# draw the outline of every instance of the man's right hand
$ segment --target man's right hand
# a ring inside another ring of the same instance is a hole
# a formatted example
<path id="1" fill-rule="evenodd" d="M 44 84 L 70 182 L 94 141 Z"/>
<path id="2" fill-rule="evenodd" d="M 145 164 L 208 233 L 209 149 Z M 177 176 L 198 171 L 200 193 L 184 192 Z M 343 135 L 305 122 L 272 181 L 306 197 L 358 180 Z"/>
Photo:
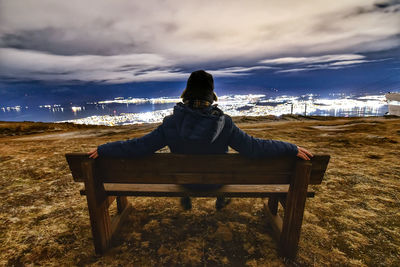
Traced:
<path id="1" fill-rule="evenodd" d="M 301 147 L 297 146 L 298 150 L 297 157 L 298 157 L 305 160 L 310 160 L 311 157 L 313 157 L 312 153 L 305 149 Z"/>
<path id="2" fill-rule="evenodd" d="M 89 153 L 89 158 L 91 158 L 96 159 L 98 156 L 97 148 L 87 153 L 88 155 Z"/>

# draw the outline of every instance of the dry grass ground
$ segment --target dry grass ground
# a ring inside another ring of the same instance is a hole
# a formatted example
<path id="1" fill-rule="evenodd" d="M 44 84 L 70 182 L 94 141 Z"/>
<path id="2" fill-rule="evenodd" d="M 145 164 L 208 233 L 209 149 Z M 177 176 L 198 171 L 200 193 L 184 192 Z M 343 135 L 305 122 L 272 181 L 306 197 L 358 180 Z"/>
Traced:
<path id="1" fill-rule="evenodd" d="M 262 201 L 258 199 L 236 199 L 224 210 L 216 212 L 214 208 L 214 199 L 202 198 L 193 200 L 193 211 L 182 211 L 177 198 L 129 198 L 134 208 L 111 250 L 103 257 L 96 256 L 93 249 L 86 200 L 78 194 L 80 185 L 73 182 L 64 157 L 65 152 L 87 151 L 105 142 L 141 136 L 154 129 L 155 125 L 120 127 L 90 127 L 65 124 L 12 123 L 0 123 L 0 266 L 43 265 L 112 265 L 158 266 L 163 265 L 218 266 L 284 266 L 285 262 L 277 257 L 276 245 L 271 236 L 271 228 L 262 213 Z M 308 118 L 288 116 L 278 121 L 272 117 L 258 118 L 236 118 L 238 125 L 247 132 L 257 137 L 285 140 L 305 147 L 316 153 L 329 153 L 332 158 L 322 185 L 316 188 L 316 197 L 307 201 L 297 261 L 291 264 L 305 266 L 400 266 L 400 118 Z"/>

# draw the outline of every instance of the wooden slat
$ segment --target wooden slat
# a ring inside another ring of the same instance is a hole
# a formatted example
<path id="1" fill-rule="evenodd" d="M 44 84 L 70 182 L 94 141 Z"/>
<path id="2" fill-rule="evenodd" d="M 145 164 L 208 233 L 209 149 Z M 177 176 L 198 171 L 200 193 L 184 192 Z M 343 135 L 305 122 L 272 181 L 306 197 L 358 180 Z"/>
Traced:
<path id="1" fill-rule="evenodd" d="M 290 173 L 282 174 L 274 174 L 270 173 L 266 174 L 258 174 L 222 173 L 210 173 L 206 174 L 196 173 L 162 173 L 158 174 L 146 172 L 147 173 L 141 173 L 133 174 L 126 172 L 118 172 L 116 171 L 108 173 L 104 171 L 102 181 L 105 183 L 153 183 L 158 184 L 162 183 L 181 184 L 240 184 L 288 184 L 290 181 Z"/>
<path id="2" fill-rule="evenodd" d="M 166 183 L 177 184 L 185 184 L 189 183 L 202 184 L 216 183 L 223 184 L 288 184 L 295 164 L 299 160 L 294 157 L 285 157 L 270 159 L 248 159 L 236 153 L 217 155 L 185 155 L 165 153 L 157 153 L 150 156 L 139 158 L 126 159 L 104 158 L 99 158 L 95 160 L 95 165 L 97 173 L 101 174 L 101 178 L 103 182 L 114 183 L 149 183 L 162 184 Z M 320 184 L 329 161 L 329 155 L 316 155 L 311 159 L 312 168 L 310 184 Z M 80 168 L 81 161 L 91 161 L 85 153 L 67 153 L 66 157 L 70 167 L 74 180 L 78 182 L 84 181 L 84 177 Z"/>
<path id="3" fill-rule="evenodd" d="M 313 184 L 313 185 L 317 184 L 321 184 L 330 159 L 330 155 L 315 155 L 311 160 L 310 162 L 312 165 L 311 171 L 309 184 Z"/>
<path id="4" fill-rule="evenodd" d="M 74 181 L 79 182 L 84 182 L 85 180 L 85 175 L 82 168 L 81 169 L 81 164 L 84 162 L 90 162 L 94 160 L 90 159 L 89 159 L 87 154 L 83 153 L 67 153 L 65 156 L 72 174 Z"/>
<path id="5" fill-rule="evenodd" d="M 103 184 L 107 195 L 112 196 L 149 196 L 172 197 L 192 196 L 195 197 L 214 197 L 218 196 L 235 197 L 268 197 L 272 196 L 277 197 L 286 197 L 289 187 L 288 185 L 227 185 L 216 190 L 208 191 L 197 191 L 189 190 L 180 185 L 168 184 Z M 308 197 L 314 197 L 315 192 L 310 190 L 307 194 Z M 84 189 L 80 190 L 82 196 L 86 194 Z"/>
<path id="6" fill-rule="evenodd" d="M 203 184 L 218 183 L 223 184 L 227 183 L 232 184 L 281 184 L 288 183 L 292 172 L 293 160 L 289 160 L 289 163 L 275 160 L 273 166 L 265 161 L 246 159 L 237 155 L 230 155 L 227 157 L 221 157 L 221 155 L 206 155 L 208 156 L 191 155 L 157 154 L 151 157 L 132 160 L 122 159 L 107 159 L 99 160 L 96 165 L 102 175 L 103 182 L 112 183 L 156 183 L 191 184 L 189 183 Z"/>

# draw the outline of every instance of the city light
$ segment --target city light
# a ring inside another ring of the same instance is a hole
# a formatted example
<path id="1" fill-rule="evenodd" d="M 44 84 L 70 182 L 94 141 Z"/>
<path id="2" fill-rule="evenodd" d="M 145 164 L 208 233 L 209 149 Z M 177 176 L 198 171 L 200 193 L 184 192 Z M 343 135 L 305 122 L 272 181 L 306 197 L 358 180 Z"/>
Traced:
<path id="1" fill-rule="evenodd" d="M 387 104 L 384 95 L 375 96 L 347 97 L 343 95 L 334 95 L 341 98 L 328 99 L 326 98 L 318 98 L 316 95 L 310 94 L 294 97 L 285 95 L 268 99 L 265 95 L 250 95 L 231 95 L 221 96 L 216 104 L 227 114 L 231 116 L 265 116 L 270 115 L 279 116 L 285 114 L 290 114 L 311 115 L 315 114 L 323 116 L 369 116 L 378 115 L 379 110 Z M 123 113 L 112 115 L 97 115 L 83 118 L 66 121 L 81 124 L 104 125 L 122 125 L 148 123 L 157 123 L 161 122 L 165 116 L 172 114 L 173 108 L 137 113 Z M 176 103 L 181 100 L 178 98 L 154 98 L 150 99 L 133 98 L 129 99 L 119 99 L 100 101 L 98 104 L 106 105 L 112 103 L 126 104 L 127 103 L 154 103 L 158 104 L 165 103 Z M 76 107 L 76 111 L 80 111 L 79 107 Z"/>

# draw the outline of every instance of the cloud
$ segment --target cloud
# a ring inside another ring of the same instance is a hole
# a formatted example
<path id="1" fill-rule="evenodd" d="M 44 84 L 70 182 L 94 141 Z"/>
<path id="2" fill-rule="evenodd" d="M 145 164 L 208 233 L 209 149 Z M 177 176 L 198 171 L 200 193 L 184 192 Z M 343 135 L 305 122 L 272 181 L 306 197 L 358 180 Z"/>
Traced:
<path id="1" fill-rule="evenodd" d="M 70 80 L 88 82 L 123 83 L 137 81 L 160 80 L 166 80 L 179 78 L 183 78 L 184 73 L 180 72 L 172 66 L 170 62 L 158 55 L 152 54 L 140 54 L 105 56 L 92 55 L 76 56 L 71 56 L 57 55 L 34 51 L 30 51 L 7 48 L 0 48 L 0 76 L 5 77 L 12 77 L 24 80 L 34 79 L 48 81 L 54 80 L 59 81 L 68 81 Z"/>
<path id="2" fill-rule="evenodd" d="M 335 61 L 340 61 L 355 60 L 364 59 L 365 57 L 366 56 L 355 54 L 340 54 L 336 55 L 326 55 L 322 56 L 306 57 L 289 57 L 270 59 L 262 60 L 258 63 L 267 64 L 302 64 L 317 63 L 321 63 Z"/>
<path id="3" fill-rule="evenodd" d="M 370 62 L 372 61 L 364 60 L 350 60 L 346 61 L 341 61 L 335 62 L 328 64 L 331 66 L 339 66 L 350 65 L 363 63 Z"/>
<path id="4" fill-rule="evenodd" d="M 286 69 L 277 71 L 276 73 L 291 73 L 295 72 L 308 71 L 312 69 L 306 68 L 294 68 L 292 69 Z"/>
<path id="5" fill-rule="evenodd" d="M 251 67 L 232 67 L 213 70 L 208 71 L 214 76 L 239 76 L 248 75 L 253 71 L 258 70 L 262 70 L 275 69 L 275 67 L 265 66 L 255 66 Z"/>
<path id="6" fill-rule="evenodd" d="M 107 83 L 122 83 L 152 81 L 185 80 L 191 74 L 175 67 L 172 62 L 158 55 L 152 54 L 137 54 L 106 56 L 92 55 L 76 56 L 57 55 L 34 51 L 22 50 L 11 48 L 0 48 L 0 77 L 17 79 L 22 80 L 63 81 L 73 81 Z M 265 66 L 257 66 L 253 67 L 236 67 L 217 69 L 209 71 L 216 76 L 229 76 L 248 75 L 251 71 L 263 69 L 271 69 L 271 67 Z"/>
<path id="7" fill-rule="evenodd" d="M 1 70 L 2 77 L 12 78 L 60 80 L 76 79 L 86 81 L 121 82 L 167 79 L 179 79 L 186 74 L 185 70 L 201 68 L 207 66 L 220 76 L 245 75 L 259 69 L 268 67 L 259 65 L 299 64 L 336 63 L 336 67 L 347 64 L 351 60 L 367 60 L 362 54 L 373 51 L 382 51 L 400 46 L 400 1 L 337 0 L 328 4 L 324 1 L 314 0 L 301 1 L 289 0 L 284 2 L 256 0 L 250 2 L 221 0 L 205 4 L 197 1 L 159 0 L 136 1 L 124 0 L 97 0 L 79 1 L 27 0 L 23 1 L 3 0 L 0 4 L 0 58 Z"/>
<path id="8" fill-rule="evenodd" d="M 323 69 L 338 69 L 353 66 L 359 64 L 370 62 L 381 61 L 386 59 L 378 60 L 366 60 L 366 57 L 364 55 L 352 54 L 340 54 L 336 55 L 329 55 L 309 57 L 289 57 L 270 59 L 262 60 L 258 62 L 262 64 L 277 65 L 281 66 L 283 65 L 287 67 L 286 69 L 281 69 L 276 71 L 276 73 L 287 73 L 307 71 Z"/>

